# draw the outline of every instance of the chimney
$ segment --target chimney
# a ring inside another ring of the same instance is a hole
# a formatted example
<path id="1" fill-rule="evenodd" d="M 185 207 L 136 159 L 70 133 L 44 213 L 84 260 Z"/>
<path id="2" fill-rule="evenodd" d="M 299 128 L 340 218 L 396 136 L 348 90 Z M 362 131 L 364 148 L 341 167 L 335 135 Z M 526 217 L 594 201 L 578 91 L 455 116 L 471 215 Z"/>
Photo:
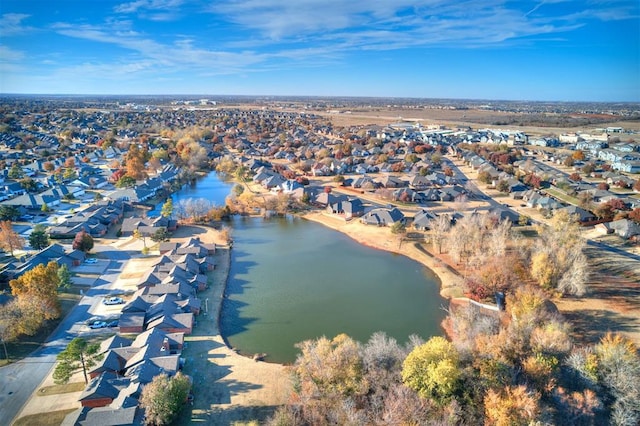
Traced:
<path id="1" fill-rule="evenodd" d="M 164 352 L 164 351 L 169 352 L 169 342 L 167 337 L 166 336 L 163 340 L 162 345 L 160 350 Z"/>

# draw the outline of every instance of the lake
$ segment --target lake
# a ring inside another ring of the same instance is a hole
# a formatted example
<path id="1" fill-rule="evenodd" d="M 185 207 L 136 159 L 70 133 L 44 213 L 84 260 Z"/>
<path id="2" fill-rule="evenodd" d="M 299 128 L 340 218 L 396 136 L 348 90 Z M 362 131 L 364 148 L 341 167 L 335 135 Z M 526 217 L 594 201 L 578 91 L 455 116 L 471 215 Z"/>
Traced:
<path id="1" fill-rule="evenodd" d="M 439 281 L 433 272 L 421 264 L 406 257 L 363 246 L 345 235 L 316 223 L 295 217 L 266 219 L 237 217 L 232 221 L 234 244 L 231 269 L 221 316 L 221 331 L 231 346 L 238 349 L 244 354 L 266 353 L 269 362 L 292 363 L 297 353 L 295 343 L 308 339 L 324 336 L 331 338 L 340 333 L 345 333 L 364 343 L 375 331 L 383 331 L 401 343 L 406 342 L 411 334 L 416 334 L 425 339 L 442 333 L 440 324 L 446 314 L 442 309 L 446 304 L 439 294 Z"/>
<path id="2" fill-rule="evenodd" d="M 230 222 L 234 241 L 230 273 L 220 319 L 221 332 L 231 346 L 248 355 L 266 352 L 268 362 L 292 363 L 297 355 L 296 342 L 324 336 L 331 338 L 343 332 L 364 343 L 375 331 L 383 331 L 404 344 L 410 334 L 416 334 L 425 339 L 443 333 L 440 324 L 446 314 L 441 307 L 448 305 L 439 294 L 439 280 L 432 271 L 417 262 L 405 257 L 361 245 L 345 235 L 316 223 L 291 216 L 286 218 L 263 218 L 235 217 Z M 234 185 L 220 180 L 213 171 L 194 185 L 186 187 L 172 196 L 174 203 L 186 198 L 204 198 L 220 206 Z"/>

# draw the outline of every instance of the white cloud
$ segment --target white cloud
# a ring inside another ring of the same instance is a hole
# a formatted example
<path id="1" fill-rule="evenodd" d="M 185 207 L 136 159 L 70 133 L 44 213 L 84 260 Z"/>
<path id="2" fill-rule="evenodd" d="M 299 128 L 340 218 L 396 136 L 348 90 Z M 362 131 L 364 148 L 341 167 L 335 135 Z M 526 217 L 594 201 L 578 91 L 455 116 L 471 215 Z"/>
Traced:
<path id="1" fill-rule="evenodd" d="M 4 14 L 0 17 L 0 35 L 4 37 L 14 35 L 21 34 L 32 30 L 33 28 L 22 25 L 22 21 L 31 16 L 27 14 L 12 13 L 8 13 Z"/>
<path id="2" fill-rule="evenodd" d="M 4 45 L 0 45 L 0 62 L 5 63 L 14 63 L 19 62 L 23 60 L 26 55 L 21 51 L 14 50 Z"/>
<path id="3" fill-rule="evenodd" d="M 209 69 L 230 70 L 239 69 L 265 60 L 265 55 L 250 51 L 232 52 L 195 47 L 190 39 L 180 38 L 172 44 L 159 43 L 132 30 L 113 31 L 110 26 L 103 27 L 91 25 L 74 25 L 63 23 L 57 23 L 52 27 L 60 34 L 70 37 L 115 45 L 132 52 L 148 66 L 170 67 L 174 69 Z"/>
<path id="4" fill-rule="evenodd" d="M 139 18 L 155 21 L 172 21 L 177 19 L 180 15 L 180 8 L 184 2 L 184 0 L 138 0 L 120 4 L 114 8 L 115 13 L 130 14 L 138 14 Z"/>

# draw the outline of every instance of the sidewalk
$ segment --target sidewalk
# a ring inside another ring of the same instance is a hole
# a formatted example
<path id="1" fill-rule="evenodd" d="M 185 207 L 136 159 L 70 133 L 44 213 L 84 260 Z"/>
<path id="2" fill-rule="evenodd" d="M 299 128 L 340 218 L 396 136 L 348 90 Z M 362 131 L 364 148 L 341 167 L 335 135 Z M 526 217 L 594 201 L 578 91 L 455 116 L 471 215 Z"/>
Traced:
<path id="1" fill-rule="evenodd" d="M 21 411 L 16 418 L 16 420 L 25 416 L 42 413 L 50 413 L 56 411 L 71 409 L 76 409 L 82 407 L 78 399 L 83 391 L 40 396 L 40 390 L 44 387 L 55 385 L 53 378 L 53 368 L 51 371 L 31 396 Z M 70 383 L 81 382 L 85 382 L 81 371 L 71 378 Z"/>

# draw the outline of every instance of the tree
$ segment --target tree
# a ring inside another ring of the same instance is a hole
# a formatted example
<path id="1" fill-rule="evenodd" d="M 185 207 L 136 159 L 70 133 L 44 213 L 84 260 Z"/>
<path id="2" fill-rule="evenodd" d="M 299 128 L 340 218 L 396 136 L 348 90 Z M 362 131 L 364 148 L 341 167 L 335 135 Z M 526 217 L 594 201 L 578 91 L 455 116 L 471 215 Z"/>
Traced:
<path id="1" fill-rule="evenodd" d="M 64 171 L 63 176 L 64 180 L 70 180 L 76 177 L 76 173 L 75 169 L 71 168 L 66 168 Z"/>
<path id="2" fill-rule="evenodd" d="M 37 190 L 37 185 L 36 181 L 28 177 L 20 180 L 20 186 L 28 192 L 33 192 Z"/>
<path id="3" fill-rule="evenodd" d="M 90 251 L 94 246 L 94 241 L 90 234 L 89 234 L 84 230 L 82 230 L 76 234 L 72 243 L 72 247 L 74 250 L 78 250 L 82 251 L 86 253 Z"/>
<path id="4" fill-rule="evenodd" d="M 20 311 L 16 299 L 13 299 L 1 306 L 0 307 L 0 340 L 2 340 L 6 360 L 9 359 L 6 343 L 14 341 L 19 335 L 19 329 L 18 325 L 20 320 Z"/>
<path id="5" fill-rule="evenodd" d="M 508 181 L 504 180 L 501 180 L 497 183 L 496 188 L 497 190 L 503 193 L 508 193 L 510 188 Z"/>
<path id="6" fill-rule="evenodd" d="M 170 424 L 177 416 L 184 405 L 187 401 L 191 387 L 191 380 L 180 372 L 170 378 L 167 374 L 163 373 L 154 377 L 152 381 L 144 387 L 140 399 L 140 406 L 145 409 L 145 423 L 152 425 L 161 426 Z"/>
<path id="7" fill-rule="evenodd" d="M 167 198 L 167 199 L 163 205 L 162 204 L 161 215 L 163 217 L 169 218 L 172 216 L 173 212 L 173 201 L 171 198 Z"/>
<path id="8" fill-rule="evenodd" d="M 451 221 L 448 215 L 444 214 L 440 214 L 435 220 L 431 220 L 429 224 L 432 233 L 431 238 L 434 249 L 437 247 L 438 251 L 438 255 L 442 253 L 442 243 L 444 242 L 451 227 Z"/>
<path id="9" fill-rule="evenodd" d="M 18 180 L 23 178 L 24 176 L 24 172 L 20 166 L 17 162 L 14 162 L 9 170 L 8 175 L 10 179 Z"/>
<path id="10" fill-rule="evenodd" d="M 15 221 L 20 215 L 20 213 L 16 206 L 12 206 L 4 205 L 0 205 L 0 221 Z"/>
<path id="11" fill-rule="evenodd" d="M 323 395 L 327 397 L 343 398 L 355 395 L 363 395 L 367 389 L 367 385 L 363 379 L 363 367 L 359 352 L 359 344 L 348 336 L 342 333 L 330 340 L 325 337 L 314 340 L 308 340 L 296 345 L 301 352 L 295 361 L 293 373 L 299 383 L 299 392 L 301 396 Z"/>
<path id="12" fill-rule="evenodd" d="M 640 192 L 640 179 L 639 179 L 635 181 L 632 187 L 634 191 L 639 192 Z"/>
<path id="13" fill-rule="evenodd" d="M 135 239 L 142 240 L 143 242 L 143 248 L 145 249 L 147 248 L 146 243 L 146 239 L 147 235 L 146 234 L 141 232 L 137 229 L 136 228 L 133 232 L 133 236 Z"/>
<path id="14" fill-rule="evenodd" d="M 557 289 L 572 294 L 580 295 L 586 292 L 586 281 L 588 277 L 587 268 L 587 259 L 583 252 L 586 243 L 581 234 L 579 225 L 573 216 L 563 210 L 557 210 L 546 226 L 538 226 L 537 230 L 540 237 L 536 245 L 531 262 L 531 273 L 541 286 L 547 289 Z"/>
<path id="15" fill-rule="evenodd" d="M 579 150 L 573 152 L 572 157 L 573 159 L 578 161 L 582 161 L 585 159 L 585 155 L 583 151 L 579 151 Z"/>
<path id="16" fill-rule="evenodd" d="M 572 157 L 566 157 L 564 161 L 564 165 L 567 167 L 571 167 L 574 166 L 575 162 L 575 159 Z"/>
<path id="17" fill-rule="evenodd" d="M 170 235 L 166 227 L 159 227 L 151 236 L 152 241 L 156 242 L 157 243 L 167 241 L 169 240 Z"/>
<path id="18" fill-rule="evenodd" d="M 88 383 L 87 371 L 96 364 L 100 357 L 98 353 L 100 345 L 96 343 L 92 344 L 88 343 L 85 339 L 78 337 L 72 340 L 63 351 L 57 355 L 57 359 L 58 363 L 55 368 L 53 375 L 55 384 L 67 384 L 74 373 L 81 370 L 83 372 L 85 383 Z"/>
<path id="19" fill-rule="evenodd" d="M 390 229 L 392 234 L 401 234 L 406 232 L 406 228 L 403 222 L 401 221 L 396 221 L 398 222 L 394 222 Z"/>
<path id="20" fill-rule="evenodd" d="M 578 182 L 582 180 L 581 176 L 578 173 L 574 172 L 569 175 L 569 179 L 575 182 Z"/>
<path id="21" fill-rule="evenodd" d="M 402 379 L 405 384 L 417 392 L 421 397 L 432 399 L 439 404 L 443 404 L 450 400 L 457 389 L 461 372 L 458 367 L 458 353 L 454 345 L 442 337 L 436 336 L 424 344 L 417 347 L 411 351 L 403 363 L 402 374 Z"/>
<path id="22" fill-rule="evenodd" d="M 116 187 L 121 188 L 125 188 L 132 187 L 136 184 L 136 180 L 133 177 L 126 175 L 118 179 L 115 185 Z"/>
<path id="23" fill-rule="evenodd" d="M 42 304 L 42 311 L 37 313 L 39 317 L 46 320 L 58 318 L 60 311 L 57 290 L 59 285 L 58 266 L 57 262 L 51 261 L 46 266 L 41 264 L 26 272 L 19 277 L 9 282 L 12 293 L 22 303 L 33 299 L 38 303 Z"/>
<path id="24" fill-rule="evenodd" d="M 483 183 L 488 184 L 490 184 L 492 181 L 492 177 L 489 172 L 483 170 L 478 173 L 478 180 Z"/>
<path id="25" fill-rule="evenodd" d="M 0 224 L 0 245 L 4 250 L 9 251 L 11 256 L 15 255 L 14 254 L 14 250 L 18 250 L 24 248 L 24 239 L 17 233 L 13 229 L 11 221 L 2 221 Z"/>
<path id="26" fill-rule="evenodd" d="M 71 287 L 72 284 L 71 277 L 72 276 L 70 271 L 66 264 L 62 264 L 58 269 L 59 287 L 62 288 L 67 288 Z"/>
<path id="27" fill-rule="evenodd" d="M 527 390 L 526 386 L 518 386 L 514 387 L 508 386 L 503 391 L 499 392 L 489 389 L 484 399 L 485 409 L 485 414 L 489 424 L 499 426 L 513 426 L 520 425 L 524 426 L 532 424 L 537 418 L 540 412 L 539 401 L 539 396 Z"/>
<path id="28" fill-rule="evenodd" d="M 632 341 L 618 334 L 607 333 L 594 348 L 594 353 L 596 357 L 596 376 L 599 383 L 604 386 L 607 392 L 613 398 L 612 411 L 612 424 L 637 424 L 640 420 L 640 383 L 637 379 L 640 375 L 640 358 L 637 348 Z"/>
<path id="29" fill-rule="evenodd" d="M 36 250 L 41 250 L 49 246 L 49 237 L 46 231 L 46 227 L 41 224 L 36 224 L 28 238 L 31 247 Z"/>
<path id="30" fill-rule="evenodd" d="M 588 176 L 595 171 L 595 167 L 593 163 L 586 163 L 582 168 L 583 173 Z"/>

